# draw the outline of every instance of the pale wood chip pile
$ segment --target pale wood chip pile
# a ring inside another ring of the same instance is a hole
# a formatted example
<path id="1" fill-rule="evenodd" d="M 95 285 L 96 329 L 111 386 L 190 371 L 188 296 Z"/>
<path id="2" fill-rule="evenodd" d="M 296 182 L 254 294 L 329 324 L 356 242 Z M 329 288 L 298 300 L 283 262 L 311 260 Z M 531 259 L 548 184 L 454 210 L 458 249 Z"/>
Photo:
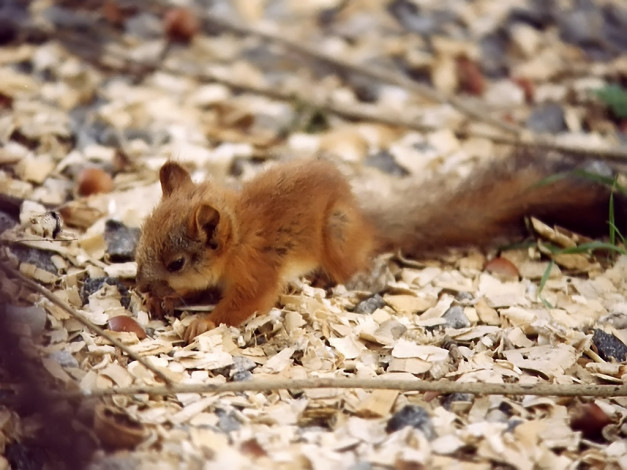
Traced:
<path id="1" fill-rule="evenodd" d="M 340 377 L 480 383 L 623 385 L 627 337 L 627 256 L 559 255 L 552 262 L 546 243 L 569 247 L 580 239 L 532 221 L 539 242 L 499 250 L 456 252 L 435 259 L 416 261 L 390 255 L 376 259 L 377 269 L 365 285 L 322 288 L 305 279 L 282 296 L 276 308 L 238 328 L 221 326 L 184 345 L 180 336 L 195 315 L 192 309 L 162 320 L 151 319 L 134 287 L 133 249 L 141 223 L 161 196 L 156 174 L 162 162 L 175 157 L 199 179 L 210 177 L 238 184 L 277 160 L 318 155 L 334 159 L 360 190 L 391 192 L 397 179 L 447 174 L 456 182 L 477 165 L 505 152 L 514 127 L 535 135 L 545 129 L 560 144 L 603 150 L 626 148 L 627 110 L 603 101 L 600 92 L 627 82 L 627 8 L 620 0 L 559 2 L 560 8 L 534 1 L 282 0 L 177 2 L 177 8 L 164 2 L 39 0 L 15 5 L 0 54 L 0 193 L 25 202 L 0 204 L 1 261 L 52 292 L 57 299 L 101 327 L 177 385 Z M 261 469 L 500 468 L 627 468 L 627 398 L 553 397 L 326 388 L 157 395 L 138 393 L 92 398 L 93 423 L 81 428 L 87 439 L 102 443 L 89 468 L 257 468 Z M 12 327 L 27 357 L 43 366 L 41 388 L 83 392 L 120 387 L 164 385 L 151 370 L 84 326 L 59 305 L 30 290 L 13 275 L 1 273 L 0 289 Z M 38 429 L 52 424 L 23 416 L 0 400 L 0 469 L 20 467 Z M 396 83 L 360 73 L 360 69 L 404 77 Z M 3 391 L 17 390 L 16 378 L 2 372 Z M 350 66 L 319 60 L 293 43 Z M 426 86 L 431 96 L 403 84 L 403 80 Z"/>

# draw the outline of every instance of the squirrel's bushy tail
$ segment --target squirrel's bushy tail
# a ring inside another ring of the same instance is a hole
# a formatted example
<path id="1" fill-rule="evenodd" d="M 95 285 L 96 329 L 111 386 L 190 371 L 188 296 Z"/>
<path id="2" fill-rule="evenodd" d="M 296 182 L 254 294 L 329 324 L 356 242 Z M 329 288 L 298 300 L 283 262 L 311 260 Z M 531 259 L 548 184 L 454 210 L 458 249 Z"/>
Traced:
<path id="1" fill-rule="evenodd" d="M 399 249 L 409 255 L 418 256 L 439 251 L 449 247 L 484 246 L 525 234 L 524 216 L 534 216 L 550 224 L 557 224 L 587 235 L 601 235 L 609 233 L 608 225 L 610 188 L 585 176 L 576 176 L 573 171 L 582 167 L 576 160 L 558 152 L 549 152 L 541 156 L 522 151 L 517 151 L 509 157 L 495 162 L 488 167 L 479 168 L 452 190 L 444 177 L 422 183 L 406 181 L 396 188 L 390 199 L 382 200 L 372 197 L 364 201 L 363 207 L 367 217 L 378 232 L 381 250 Z M 622 196 L 617 197 L 616 218 L 619 226 L 625 226 L 626 205 Z"/>

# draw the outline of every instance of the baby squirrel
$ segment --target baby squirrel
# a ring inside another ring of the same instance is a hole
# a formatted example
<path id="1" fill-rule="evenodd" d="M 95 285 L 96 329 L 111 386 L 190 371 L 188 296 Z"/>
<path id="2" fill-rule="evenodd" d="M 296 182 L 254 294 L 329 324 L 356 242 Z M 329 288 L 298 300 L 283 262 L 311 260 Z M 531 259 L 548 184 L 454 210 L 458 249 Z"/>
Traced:
<path id="1" fill-rule="evenodd" d="M 415 256 L 449 247 L 468 245 L 485 245 L 497 239 L 523 233 L 523 217 L 529 215 L 589 232 L 607 226 L 609 190 L 587 179 L 564 177 L 543 183 L 548 176 L 573 169 L 576 162 L 561 154 L 540 159 L 522 153 L 475 171 L 454 191 L 445 191 L 446 179 L 441 178 L 417 186 L 415 180 L 399 185 L 390 199 L 382 200 L 375 195 L 358 201 L 345 178 L 332 162 L 321 160 L 292 161 L 277 164 L 243 185 L 240 191 L 231 190 L 211 180 L 196 185 L 184 168 L 172 160 L 164 164 L 159 173 L 163 195 L 161 201 L 144 223 L 136 252 L 138 289 L 148 294 L 147 303 L 153 315 L 171 312 L 175 304 L 190 294 L 213 287 L 221 289 L 222 297 L 211 314 L 197 316 L 184 333 L 186 341 L 222 323 L 237 326 L 254 314 L 269 312 L 287 282 L 319 269 L 335 282 L 343 283 L 359 272 L 367 269 L 373 255 L 386 250 L 398 249 Z"/>
<path id="2" fill-rule="evenodd" d="M 220 324 L 239 325 L 256 312 L 265 313 L 274 305 L 283 287 L 291 280 L 320 268 L 335 282 L 345 282 L 354 274 L 367 268 L 375 246 L 374 230 L 361 212 L 346 180 L 332 163 L 320 160 L 292 162 L 274 166 L 243 186 L 238 193 L 210 181 L 194 185 L 188 172 L 175 162 L 166 162 L 159 171 L 163 195 L 161 202 L 145 221 L 136 253 L 138 290 L 150 293 L 149 305 L 153 311 L 160 311 L 159 299 L 167 312 L 178 298 L 214 286 L 222 290 L 222 298 L 209 316 L 198 316 L 185 331 L 186 341 Z"/>

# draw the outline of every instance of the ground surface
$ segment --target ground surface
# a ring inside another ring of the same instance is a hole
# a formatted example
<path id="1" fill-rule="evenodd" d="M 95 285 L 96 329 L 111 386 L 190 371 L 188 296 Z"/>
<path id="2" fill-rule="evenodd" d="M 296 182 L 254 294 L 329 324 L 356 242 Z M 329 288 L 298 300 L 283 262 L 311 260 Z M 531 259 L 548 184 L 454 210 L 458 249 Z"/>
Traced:
<path id="1" fill-rule="evenodd" d="M 186 346 L 179 338 L 195 314 L 187 312 L 161 320 L 151 319 L 134 289 L 133 248 L 141 222 L 160 197 L 156 170 L 173 156 L 202 178 L 210 176 L 236 184 L 276 160 L 321 155 L 336 160 L 359 189 L 394 191 L 394 181 L 445 174 L 456 182 L 474 167 L 510 150 L 505 142 L 522 128 L 532 137 L 546 131 L 561 144 L 605 150 L 625 147 L 627 62 L 627 10 L 621 1 L 576 2 L 464 1 L 203 1 L 178 11 L 158 2 L 111 1 L 105 2 L 39 1 L 4 5 L 0 55 L 0 193 L 35 202 L 21 205 L 20 225 L 9 229 L 3 259 L 98 325 L 116 330 L 114 335 L 177 384 L 227 383 L 252 380 L 345 377 L 477 383 L 623 384 L 627 259 L 582 255 L 559 259 L 539 292 L 549 261 L 534 243 L 512 250 L 470 250 L 420 262 L 384 257 L 368 290 L 322 289 L 303 282 L 281 297 L 276 309 L 240 328 L 219 327 Z M 93 468 L 310 468 L 314 469 L 439 468 L 627 468 L 626 399 L 606 399 L 426 393 L 355 389 L 282 390 L 183 394 L 164 397 L 141 393 L 87 400 L 58 420 L 80 421 L 86 448 L 93 437 L 108 447 L 95 453 Z M 40 297 L 9 274 L 0 286 L 26 354 L 45 369 L 27 388 L 78 390 L 160 384 L 151 371 L 75 320 L 60 306 Z M 26 468 L 54 458 L 35 440 L 41 429 L 60 425 L 10 406 L 0 406 L 0 467 Z M 55 207 L 66 223 L 56 241 L 38 241 L 56 222 L 40 216 Z M 16 207 L 3 202 L 2 229 L 15 225 Z M 4 364 L 6 390 L 20 386 Z M 122 326 L 109 324 L 110 318 L 122 315 L 135 320 Z"/>

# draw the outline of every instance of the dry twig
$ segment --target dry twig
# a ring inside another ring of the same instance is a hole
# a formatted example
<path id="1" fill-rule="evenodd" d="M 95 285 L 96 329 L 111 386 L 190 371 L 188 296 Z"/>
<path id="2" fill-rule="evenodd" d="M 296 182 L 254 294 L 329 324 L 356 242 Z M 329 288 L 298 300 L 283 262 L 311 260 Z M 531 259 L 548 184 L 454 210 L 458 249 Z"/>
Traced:
<path id="1" fill-rule="evenodd" d="M 387 116 L 375 109 L 369 109 L 365 106 L 342 104 L 338 105 L 326 100 L 321 100 L 291 92 L 284 92 L 274 87 L 255 86 L 204 70 L 191 73 L 167 64 L 164 60 L 170 49 L 169 44 L 161 52 L 158 59 L 151 63 L 139 63 L 108 51 L 109 61 L 91 56 L 86 58 L 95 66 L 105 70 L 127 73 L 136 76 L 142 76 L 153 72 L 157 67 L 177 75 L 185 74 L 193 76 L 200 81 L 211 81 L 221 83 L 231 88 L 264 96 L 283 101 L 297 101 L 309 106 L 338 115 L 347 119 L 375 122 L 391 126 L 402 127 L 420 132 L 433 132 L 442 129 L 435 126 L 428 126 L 400 116 Z M 485 110 L 477 117 L 478 109 L 470 108 L 462 103 L 471 116 L 498 127 L 516 135 L 508 135 L 476 131 L 465 129 L 451 129 L 458 138 L 474 137 L 487 139 L 493 142 L 505 145 L 542 150 L 553 150 L 567 153 L 573 156 L 589 157 L 623 163 L 627 162 L 627 148 L 583 148 L 561 143 L 551 136 L 545 135 L 539 136 L 517 128 L 489 116 Z M 238 33 L 258 35 L 263 39 L 281 42 L 297 48 L 302 48 L 319 59 L 331 62 L 337 67 L 346 66 L 354 73 L 360 73 L 376 80 L 395 83 L 400 86 L 417 92 L 422 91 L 428 95 L 435 92 L 429 88 L 405 78 L 386 72 L 375 72 L 353 64 L 347 64 L 327 56 L 321 56 L 319 52 L 268 33 L 255 30 L 212 16 L 207 20 Z M 92 43 L 89 38 L 78 37 L 74 33 L 65 31 L 57 33 L 72 43 Z M 447 102 L 445 98 L 433 96 L 434 101 Z M 459 102 L 455 97 L 448 101 Z"/>
<path id="2" fill-rule="evenodd" d="M 284 101 L 296 101 L 315 108 L 352 120 L 374 122 L 395 127 L 402 127 L 420 132 L 434 132 L 442 129 L 439 127 L 426 125 L 398 116 L 388 116 L 371 107 L 343 103 L 338 105 L 331 102 L 280 90 L 276 88 L 256 86 L 204 70 L 193 73 L 195 79 L 202 81 L 208 81 L 220 83 L 230 88 L 261 95 L 274 99 Z M 572 156 L 592 157 L 597 159 L 627 163 L 627 148 L 585 148 L 564 144 L 549 136 L 537 136 L 530 133 L 522 133 L 517 136 L 513 136 L 461 129 L 451 131 L 459 138 L 483 138 L 496 143 L 517 147 L 564 152 Z M 181 74 L 180 70 L 165 63 L 162 68 L 173 74 Z"/>
<path id="3" fill-rule="evenodd" d="M 174 384 L 163 372 L 138 355 L 117 339 L 98 326 L 94 324 L 74 309 L 53 295 L 49 290 L 26 277 L 18 271 L 4 263 L 0 263 L 0 268 L 8 275 L 14 276 L 24 285 L 31 290 L 38 293 L 62 309 L 69 314 L 84 326 L 98 335 L 104 338 L 128 355 L 132 359 L 137 361 L 153 373 L 167 384 L 168 389 Z"/>
<path id="4" fill-rule="evenodd" d="M 205 20 L 220 27 L 242 35 L 257 37 L 267 42 L 278 44 L 301 55 L 309 57 L 321 62 L 329 64 L 342 71 L 359 75 L 382 82 L 393 84 L 415 93 L 435 102 L 450 104 L 464 114 L 475 119 L 485 122 L 495 127 L 513 134 L 520 134 L 521 128 L 493 117 L 475 104 L 470 105 L 455 97 L 447 97 L 435 90 L 425 85 L 416 82 L 407 77 L 391 72 L 366 67 L 333 57 L 314 48 L 297 42 L 282 36 L 278 36 L 270 32 L 238 23 L 210 13 L 203 16 Z"/>
<path id="5" fill-rule="evenodd" d="M 627 385 L 562 384 L 539 383 L 535 384 L 493 383 L 473 383 L 442 381 L 434 382 L 417 379 L 413 380 L 401 379 L 397 380 L 372 378 L 365 379 L 355 378 L 315 378 L 294 380 L 281 378 L 279 379 L 255 379 L 248 381 L 217 384 L 185 384 L 169 387 L 158 387 L 140 386 L 94 390 L 87 392 L 78 392 L 79 396 L 83 394 L 96 397 L 116 395 L 132 395 L 136 394 L 169 395 L 180 393 L 213 393 L 259 391 L 264 392 L 280 390 L 293 390 L 331 388 L 352 389 L 376 389 L 397 390 L 407 392 L 438 392 L 443 394 L 456 393 L 466 393 L 478 395 L 524 395 L 547 396 L 577 396 L 608 397 L 627 396 Z M 77 394 L 70 391 L 71 396 Z"/>

